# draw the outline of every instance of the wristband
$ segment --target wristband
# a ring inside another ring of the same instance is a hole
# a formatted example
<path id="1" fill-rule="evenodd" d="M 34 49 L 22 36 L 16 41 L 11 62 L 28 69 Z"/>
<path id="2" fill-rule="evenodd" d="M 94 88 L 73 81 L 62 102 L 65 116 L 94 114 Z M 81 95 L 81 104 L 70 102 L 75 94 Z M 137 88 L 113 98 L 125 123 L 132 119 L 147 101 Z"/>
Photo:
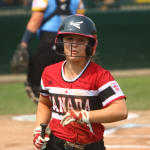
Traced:
<path id="1" fill-rule="evenodd" d="M 24 42 L 28 44 L 29 43 L 31 39 L 34 34 L 34 33 L 30 31 L 27 29 L 26 29 L 23 35 L 21 42 Z"/>

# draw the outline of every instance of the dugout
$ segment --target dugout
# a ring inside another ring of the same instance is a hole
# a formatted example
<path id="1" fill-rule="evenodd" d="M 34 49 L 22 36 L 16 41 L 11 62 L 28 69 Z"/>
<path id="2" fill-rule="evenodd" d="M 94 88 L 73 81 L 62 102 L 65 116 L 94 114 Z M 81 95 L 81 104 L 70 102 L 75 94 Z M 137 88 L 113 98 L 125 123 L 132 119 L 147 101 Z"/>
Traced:
<path id="1" fill-rule="evenodd" d="M 98 37 L 99 43 L 96 54 L 95 61 L 100 64 L 102 64 L 104 68 L 113 70 L 120 69 L 131 69 L 146 68 L 150 68 L 150 46 L 149 42 L 150 36 L 150 18 L 149 20 L 150 13 L 150 9 L 129 9 L 114 9 L 107 11 L 101 11 L 97 9 L 86 9 L 86 15 L 92 18 L 96 25 L 98 32 Z M 1 47 L 0 64 L 0 74 L 11 73 L 10 68 L 10 60 L 15 49 L 21 38 L 24 31 L 26 25 L 31 13 L 29 8 L 21 7 L 17 7 L 12 9 L 4 8 L 0 8 L 0 43 Z M 33 40 L 30 48 L 35 49 L 38 40 Z"/>

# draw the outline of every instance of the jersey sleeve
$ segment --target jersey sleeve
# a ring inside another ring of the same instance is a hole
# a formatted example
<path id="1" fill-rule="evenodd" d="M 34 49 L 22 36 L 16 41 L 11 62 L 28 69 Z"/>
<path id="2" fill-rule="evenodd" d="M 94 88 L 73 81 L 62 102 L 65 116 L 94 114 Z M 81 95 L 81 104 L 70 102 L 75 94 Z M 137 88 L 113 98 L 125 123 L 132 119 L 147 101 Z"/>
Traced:
<path id="1" fill-rule="evenodd" d="M 124 99 L 122 98 L 126 99 L 126 98 L 118 83 L 117 82 L 110 73 L 109 71 L 105 71 L 105 72 L 102 77 L 99 81 L 99 89 L 98 87 L 99 98 L 102 102 L 102 106 L 105 107 L 106 107 L 112 103 L 113 102 L 119 99 Z"/>
<path id="2" fill-rule="evenodd" d="M 46 68 L 42 74 L 41 81 L 40 95 L 41 94 L 43 96 L 47 96 L 45 97 L 49 96 L 49 92 L 46 86 L 48 84 L 47 73 Z"/>
<path id="3" fill-rule="evenodd" d="M 84 5 L 82 0 L 80 0 L 77 11 L 77 14 L 84 14 L 85 12 Z"/>
<path id="4" fill-rule="evenodd" d="M 48 5 L 48 0 L 33 0 L 32 3 L 32 11 L 45 11 Z"/>

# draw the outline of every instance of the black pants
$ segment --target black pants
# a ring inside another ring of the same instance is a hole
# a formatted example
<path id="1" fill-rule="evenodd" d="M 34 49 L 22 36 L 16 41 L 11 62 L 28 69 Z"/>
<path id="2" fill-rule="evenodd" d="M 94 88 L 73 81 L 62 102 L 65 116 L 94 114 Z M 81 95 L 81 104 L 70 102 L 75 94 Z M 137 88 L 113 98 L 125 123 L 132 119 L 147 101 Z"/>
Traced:
<path id="1" fill-rule="evenodd" d="M 46 148 L 43 150 L 68 150 L 64 148 L 64 145 L 66 141 L 58 138 L 53 135 L 51 135 L 50 140 L 51 141 L 48 141 Z M 103 140 L 100 141 L 95 143 L 89 144 L 85 146 L 84 150 L 106 150 L 104 144 Z M 74 149 L 67 149 L 70 150 L 77 150 L 73 148 Z"/>
<path id="2" fill-rule="evenodd" d="M 36 97 L 39 97 L 39 91 L 41 76 L 43 71 L 46 66 L 56 63 L 65 59 L 63 56 L 57 54 L 53 47 L 55 46 L 55 43 L 56 33 L 50 32 L 42 32 L 40 35 L 39 45 L 38 46 L 37 50 L 33 56 L 31 56 L 29 63 L 27 75 L 27 79 L 28 83 L 31 87 Z"/>

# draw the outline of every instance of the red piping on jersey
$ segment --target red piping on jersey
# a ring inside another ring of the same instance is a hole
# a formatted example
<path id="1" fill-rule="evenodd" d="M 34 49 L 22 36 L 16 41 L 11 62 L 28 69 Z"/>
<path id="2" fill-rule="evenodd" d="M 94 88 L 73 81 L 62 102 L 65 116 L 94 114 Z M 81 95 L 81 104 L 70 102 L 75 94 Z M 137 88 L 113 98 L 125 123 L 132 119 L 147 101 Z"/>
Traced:
<path id="1" fill-rule="evenodd" d="M 125 98 L 126 100 L 126 96 L 122 96 L 118 97 L 105 105 L 103 108 L 105 108 L 115 101 L 121 99 Z"/>

